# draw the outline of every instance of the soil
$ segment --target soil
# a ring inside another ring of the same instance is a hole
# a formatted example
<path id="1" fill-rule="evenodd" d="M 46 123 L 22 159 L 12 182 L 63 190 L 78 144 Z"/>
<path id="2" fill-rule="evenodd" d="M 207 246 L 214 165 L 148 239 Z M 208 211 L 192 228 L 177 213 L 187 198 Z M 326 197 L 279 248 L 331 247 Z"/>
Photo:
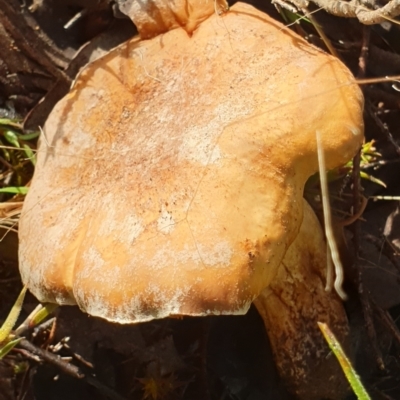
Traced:
<path id="1" fill-rule="evenodd" d="M 253 307 L 246 316 L 170 319 L 133 326 L 117 326 L 86 315 L 74 307 L 63 307 L 56 312 L 54 320 L 27 333 L 27 344 L 16 348 L 0 362 L 0 400 L 122 399 L 210 399 L 240 400 L 291 399 L 276 371 L 262 321 Z M 400 399 L 400 337 L 397 320 L 400 315 L 400 218 L 399 201 L 394 197 L 400 195 L 400 85 L 397 81 L 362 84 L 365 97 L 365 132 L 367 141 L 373 140 L 380 156 L 361 171 L 385 183 L 385 187 L 362 178 L 361 187 L 351 175 L 332 185 L 332 191 L 351 193 L 349 209 L 363 196 L 369 200 L 365 209 L 356 222 L 345 227 L 342 238 L 346 272 L 345 289 L 349 296 L 346 307 L 352 331 L 354 364 L 373 399 Z M 110 0 L 0 0 L 0 117 L 23 117 L 26 131 L 42 126 L 53 106 L 65 94 L 80 68 L 96 55 L 102 54 L 135 34 L 136 30 L 131 21 L 119 14 Z M 366 27 L 354 20 L 334 17 L 320 11 L 313 14 L 342 58 L 358 79 L 378 78 L 400 74 L 400 24 L 390 23 Z M 14 231 L 5 236 L 0 232 L 0 315 L 0 322 L 5 319 L 21 288 L 17 258 L 18 237 Z M 324 44 L 310 24 L 304 22 L 291 27 L 314 44 L 325 49 Z M 264 1 L 253 0 L 252 4 L 281 20 L 274 7 Z M 24 304 L 21 320 L 37 305 L 37 300 L 28 295 Z M 58 363 L 47 359 L 34 349 L 41 349 L 59 356 Z M 76 369 L 62 369 L 61 363 L 75 365 Z M 381 200 L 376 196 L 393 196 Z M 314 203 L 317 214 L 320 204 Z"/>

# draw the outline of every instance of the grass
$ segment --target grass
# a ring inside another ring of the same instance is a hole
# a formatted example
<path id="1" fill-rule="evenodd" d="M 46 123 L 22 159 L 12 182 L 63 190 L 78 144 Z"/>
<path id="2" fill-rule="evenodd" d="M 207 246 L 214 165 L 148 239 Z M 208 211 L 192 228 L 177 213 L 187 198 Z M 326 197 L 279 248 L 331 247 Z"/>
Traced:
<path id="1" fill-rule="evenodd" d="M 371 398 L 364 387 L 362 383 L 360 378 L 352 366 L 350 361 L 346 355 L 341 345 L 333 333 L 330 329 L 327 324 L 319 322 L 318 321 L 318 325 L 322 333 L 330 348 L 338 360 L 343 371 L 351 387 L 356 395 L 358 400 L 371 400 Z"/>
<path id="2" fill-rule="evenodd" d="M 0 328 L 0 360 L 6 356 L 24 337 L 21 336 L 26 330 L 37 326 L 45 320 L 58 306 L 54 304 L 46 304 L 37 306 L 18 328 L 14 330 L 15 325 L 20 315 L 27 290 L 27 286 L 24 286 L 6 319 Z"/>
<path id="3" fill-rule="evenodd" d="M 7 231 L 16 231 L 19 215 L 22 208 L 23 200 L 28 191 L 28 184 L 33 174 L 34 168 L 36 164 L 36 157 L 35 153 L 36 145 L 36 140 L 39 136 L 39 132 L 27 133 L 24 131 L 21 120 L 15 119 L 0 118 L 0 227 Z"/>
<path id="4" fill-rule="evenodd" d="M 28 288 L 24 287 L 21 292 L 6 319 L 3 324 L 0 328 L 0 360 L 4 357 L 20 342 L 22 338 L 15 338 L 11 333 L 16 323 L 21 311 L 27 289 Z"/>

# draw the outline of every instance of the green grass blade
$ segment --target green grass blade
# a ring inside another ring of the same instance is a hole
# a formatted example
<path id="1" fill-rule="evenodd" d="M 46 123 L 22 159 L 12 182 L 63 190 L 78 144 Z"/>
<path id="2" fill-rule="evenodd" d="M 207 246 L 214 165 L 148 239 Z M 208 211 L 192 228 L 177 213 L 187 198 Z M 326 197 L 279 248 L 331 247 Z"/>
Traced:
<path id="1" fill-rule="evenodd" d="M 36 166 L 36 156 L 32 150 L 28 145 L 24 144 L 23 146 L 25 153 L 27 157 L 31 162 L 34 165 L 32 166 Z"/>
<path id="2" fill-rule="evenodd" d="M 33 133 L 29 133 L 21 134 L 17 133 L 19 139 L 26 141 L 38 138 L 40 134 L 40 132 L 31 132 Z"/>
<path id="3" fill-rule="evenodd" d="M 10 187 L 0 188 L 0 193 L 19 194 L 26 195 L 28 192 L 29 187 L 23 186 L 21 187 Z"/>
<path id="4" fill-rule="evenodd" d="M 21 311 L 24 299 L 27 289 L 28 288 L 24 287 L 18 297 L 15 303 L 5 321 L 0 329 L 0 343 L 4 342 L 8 337 L 12 330 L 18 318 Z"/>
<path id="5" fill-rule="evenodd" d="M 10 119 L 6 118 L 0 118 L 0 126 L 11 126 L 18 129 L 22 129 L 23 128 L 22 123 L 21 123 L 17 120 Z"/>
<path id="6" fill-rule="evenodd" d="M 31 320 L 30 321 L 30 325 L 32 326 L 36 326 L 38 325 L 46 318 L 58 308 L 58 304 L 45 303 L 47 304 L 42 305 L 42 306 L 38 312 L 33 315 Z"/>
<path id="7" fill-rule="evenodd" d="M 4 138 L 11 144 L 16 147 L 19 148 L 20 146 L 18 139 L 17 133 L 11 130 L 6 130 L 3 134 Z"/>
<path id="8" fill-rule="evenodd" d="M 330 348 L 337 358 L 346 377 L 358 399 L 359 400 L 371 400 L 371 398 L 365 389 L 359 377 L 355 371 L 337 339 L 329 328 L 327 324 L 319 322 L 318 321 L 318 325 L 322 333 Z"/>
<path id="9" fill-rule="evenodd" d="M 385 188 L 387 188 L 387 185 L 382 181 L 377 178 L 362 171 L 360 173 L 360 177 L 364 179 L 368 180 L 381 186 Z"/>
<path id="10" fill-rule="evenodd" d="M 15 339 L 8 342 L 7 344 L 0 348 L 0 360 L 6 356 L 23 338 L 21 337 L 16 339 Z"/>

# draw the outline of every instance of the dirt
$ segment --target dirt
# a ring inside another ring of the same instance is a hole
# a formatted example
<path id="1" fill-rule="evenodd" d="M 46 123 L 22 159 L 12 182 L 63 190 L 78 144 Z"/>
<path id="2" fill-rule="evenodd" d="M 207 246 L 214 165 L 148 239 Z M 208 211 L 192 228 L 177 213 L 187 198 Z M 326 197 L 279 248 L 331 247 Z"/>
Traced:
<path id="1" fill-rule="evenodd" d="M 57 311 L 53 323 L 27 333 L 27 340 L 38 348 L 60 356 L 62 362 L 77 366 L 75 370 L 61 370 L 59 364 L 46 360 L 29 347 L 18 347 L 0 362 L 0 400 L 33 399 L 41 400 L 78 399 L 224 399 L 228 400 L 291 399 L 276 371 L 262 321 L 253 307 L 246 316 L 171 319 L 134 326 L 117 326 L 84 314 L 74 307 L 63 307 Z M 363 196 L 369 201 L 357 222 L 344 227 L 342 253 L 347 265 L 345 290 L 349 295 L 346 307 L 352 331 L 353 356 L 354 364 L 373 399 L 400 399 L 399 333 L 397 320 L 400 315 L 400 220 L 399 200 L 394 199 L 378 199 L 377 196 L 400 196 L 400 85 L 397 81 L 362 84 L 366 100 L 365 115 L 366 141 L 374 140 L 376 149 L 380 156 L 362 171 L 385 183 L 386 188 L 362 178 L 360 189 L 351 175 L 331 186 L 337 193 L 346 192 L 351 195 L 347 209 L 358 205 L 357 197 Z M 51 108 L 66 93 L 79 68 L 87 63 L 94 54 L 102 54 L 136 33 L 131 21 L 114 12 L 111 1 L 48 0 L 26 1 L 0 0 L 0 46 L 3 50 L 0 56 L 0 117 L 23 117 L 25 129 L 34 129 L 43 124 Z M 346 64 L 359 79 L 378 78 L 400 74 L 400 25 L 364 27 L 354 20 L 333 17 L 321 11 L 313 14 Z M 21 288 L 17 262 L 18 235 L 11 232 L 0 241 L 0 322 L 5 318 Z M 310 24 L 302 23 L 291 27 L 311 42 L 325 49 L 324 44 Z M 253 0 L 253 4 L 280 20 L 279 14 L 269 3 Z M 21 320 L 38 304 L 35 298 L 28 296 L 24 304 Z M 71 19 L 80 13 L 81 17 L 72 24 Z M 69 29 L 61 28 L 70 22 Z"/>

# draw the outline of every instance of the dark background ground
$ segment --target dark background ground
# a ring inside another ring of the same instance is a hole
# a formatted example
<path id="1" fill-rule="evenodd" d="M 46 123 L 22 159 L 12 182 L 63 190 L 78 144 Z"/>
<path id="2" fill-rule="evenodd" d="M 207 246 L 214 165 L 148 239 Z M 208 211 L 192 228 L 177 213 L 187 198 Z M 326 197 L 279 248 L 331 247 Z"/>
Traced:
<path id="1" fill-rule="evenodd" d="M 57 318 L 52 330 L 46 329 L 29 339 L 37 346 L 53 351 L 60 342 L 58 354 L 69 358 L 89 376 L 95 375 L 95 380 L 78 379 L 61 372 L 59 368 L 23 350 L 16 350 L 0 362 L 0 400 L 33 399 L 41 400 L 122 398 L 129 399 L 223 399 L 227 400 L 290 399 L 276 374 L 262 322 L 254 308 L 246 316 L 158 321 L 137 326 L 116 326 L 84 315 L 74 307 L 65 307 L 57 312 Z M 0 117 L 24 117 L 26 129 L 34 129 L 43 124 L 52 105 L 67 92 L 73 77 L 94 51 L 106 51 L 135 34 L 135 28 L 129 19 L 116 19 L 109 1 L 49 0 L 26 1 L 0 0 Z M 373 399 L 400 399 L 400 337 L 395 325 L 400 315 L 400 225 L 399 202 L 394 200 L 369 200 L 367 207 L 356 227 L 350 225 L 345 233 L 349 257 L 346 289 L 350 296 L 347 309 L 353 333 L 355 364 Z M 373 78 L 400 74 L 400 25 L 362 27 L 357 21 L 333 17 L 319 11 L 315 16 L 341 57 L 358 78 Z M 363 194 L 367 197 L 380 195 L 400 197 L 400 94 L 392 82 L 363 85 L 366 101 L 365 119 L 367 140 L 375 139 L 377 149 L 382 155 L 380 162 L 364 171 L 386 183 L 387 188 L 362 180 Z M 17 234 L 10 233 L 0 243 L 0 321 L 5 318 L 21 288 L 17 266 Z M 315 44 L 325 46 L 308 23 L 293 28 Z M 153 396 L 143 388 L 152 383 L 152 377 L 169 393 Z M 278 19 L 279 15 L 266 0 L 252 2 Z M 23 312 L 25 316 L 37 305 L 36 299 L 28 295 Z M 62 27 L 82 10 L 85 14 L 68 29 Z M 367 50 L 362 52 L 362 43 Z M 26 181 L 31 171 L 27 170 Z"/>

